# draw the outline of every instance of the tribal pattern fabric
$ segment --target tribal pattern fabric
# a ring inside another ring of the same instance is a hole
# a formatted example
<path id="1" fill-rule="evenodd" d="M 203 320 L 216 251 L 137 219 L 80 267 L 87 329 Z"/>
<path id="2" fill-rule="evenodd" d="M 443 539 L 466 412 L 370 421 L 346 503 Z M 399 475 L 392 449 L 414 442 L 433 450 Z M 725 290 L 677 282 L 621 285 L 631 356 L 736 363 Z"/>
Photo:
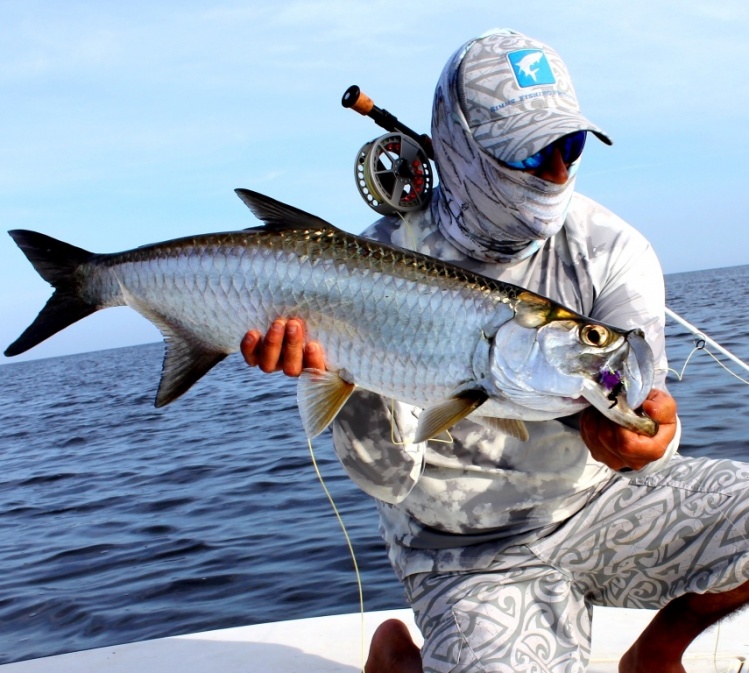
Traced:
<path id="1" fill-rule="evenodd" d="M 506 29 L 496 29 L 468 42 L 455 53 L 442 74 L 459 73 L 456 89 L 466 126 L 477 142 L 487 153 L 502 161 L 521 160 L 533 154 L 563 135 L 579 130 L 591 131 L 603 142 L 611 145 L 611 138 L 582 114 L 568 69 L 556 50 L 528 36 Z"/>
<path id="2" fill-rule="evenodd" d="M 564 184 L 555 184 L 525 172 L 509 168 L 501 162 L 523 160 L 571 132 L 590 131 L 610 145 L 610 138 L 581 114 L 569 74 L 563 61 L 553 49 L 524 35 L 508 30 L 495 30 L 467 43 L 448 60 L 436 87 L 432 115 L 432 139 L 442 192 L 440 226 L 453 243 L 465 253 L 478 259 L 504 263 L 525 258 L 536 252 L 544 241 L 558 232 L 562 226 L 574 191 L 579 159 L 568 166 L 569 177 Z"/>
<path id="3" fill-rule="evenodd" d="M 489 673 L 584 673 L 590 652 L 592 605 L 658 609 L 682 594 L 727 591 L 749 580 L 749 465 L 732 461 L 676 457 L 660 473 L 631 481 L 617 476 L 580 512 L 547 538 L 530 544 L 513 547 L 498 555 L 493 565 L 483 572 L 414 575 L 405 581 L 407 593 L 426 641 L 422 653 L 425 673 L 466 673 L 480 670 Z"/>
<path id="4" fill-rule="evenodd" d="M 543 241 L 557 233 L 562 226 L 574 191 L 575 181 L 573 176 L 563 185 L 554 184 L 529 174 L 504 167 L 493 157 L 482 149 L 471 133 L 458 101 L 459 61 L 454 61 L 445 68 L 436 90 L 432 118 L 432 137 L 442 192 L 439 225 L 463 252 L 483 261 L 507 262 L 527 257 L 535 252 Z M 575 164 L 571 169 L 571 175 L 578 169 Z"/>

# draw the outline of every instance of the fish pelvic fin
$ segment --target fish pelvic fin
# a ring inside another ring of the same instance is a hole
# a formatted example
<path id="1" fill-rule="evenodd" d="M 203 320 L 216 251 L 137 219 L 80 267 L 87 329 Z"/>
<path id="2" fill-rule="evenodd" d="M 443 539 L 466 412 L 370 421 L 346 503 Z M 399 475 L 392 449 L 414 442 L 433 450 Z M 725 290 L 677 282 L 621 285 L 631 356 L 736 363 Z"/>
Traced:
<path id="1" fill-rule="evenodd" d="M 486 416 L 480 416 L 475 419 L 483 425 L 489 428 L 524 442 L 529 439 L 529 435 L 527 427 L 524 421 L 517 419 L 508 419 Z"/>
<path id="2" fill-rule="evenodd" d="M 101 306 L 86 300 L 82 295 L 82 274 L 77 273 L 79 268 L 90 261 L 95 255 L 89 252 L 40 233 L 26 230 L 13 230 L 8 232 L 41 277 L 53 286 L 54 292 L 36 318 L 20 337 L 5 350 L 4 354 L 9 357 L 21 354 L 74 323 L 97 311 Z"/>
<path id="3" fill-rule="evenodd" d="M 435 437 L 445 431 L 480 407 L 488 398 L 487 393 L 480 389 L 466 389 L 452 396 L 446 400 L 423 411 L 419 417 L 414 443 L 419 443 Z"/>
<path id="4" fill-rule="evenodd" d="M 308 439 L 312 439 L 323 432 L 333 420 L 353 392 L 356 386 L 347 370 L 331 371 L 324 371 L 316 369 L 305 369 L 300 376 L 297 391 L 297 398 L 299 410 L 303 426 Z"/>
<path id="5" fill-rule="evenodd" d="M 334 225 L 314 215 L 254 191 L 241 188 L 234 191 L 256 217 L 265 223 L 265 228 L 277 230 L 296 229 L 319 229 L 324 228 L 335 229 Z"/>

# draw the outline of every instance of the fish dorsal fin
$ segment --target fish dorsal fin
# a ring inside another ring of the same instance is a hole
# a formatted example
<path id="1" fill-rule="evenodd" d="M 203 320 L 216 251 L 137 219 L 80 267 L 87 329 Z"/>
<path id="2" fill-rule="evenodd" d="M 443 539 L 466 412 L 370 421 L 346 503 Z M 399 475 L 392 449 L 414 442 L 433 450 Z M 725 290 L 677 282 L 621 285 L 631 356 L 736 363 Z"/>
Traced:
<path id="1" fill-rule="evenodd" d="M 487 393 L 479 389 L 468 389 L 460 392 L 446 400 L 423 411 L 420 416 L 414 440 L 415 443 L 423 442 L 436 436 L 467 416 L 475 410 L 488 399 Z"/>
<path id="2" fill-rule="evenodd" d="M 320 229 L 324 228 L 335 229 L 333 225 L 316 216 L 294 207 L 248 189 L 239 188 L 234 191 L 256 217 L 264 222 L 266 228 L 279 230 L 292 229 Z"/>
<path id="3" fill-rule="evenodd" d="M 299 379 L 297 394 L 298 407 L 307 437 L 311 439 L 323 432 L 335 417 L 353 392 L 356 387 L 350 375 L 345 370 L 333 371 L 324 371 L 316 369 L 305 369 Z"/>
<path id="4" fill-rule="evenodd" d="M 524 442 L 528 440 L 529 436 L 528 430 L 524 421 L 517 419 L 508 419 L 486 416 L 480 416 L 475 419 L 483 425 L 494 430 L 501 432 L 507 435 Z"/>
<path id="5" fill-rule="evenodd" d="M 166 349 L 162 367 L 162 372 L 155 402 L 157 408 L 163 407 L 178 398 L 211 369 L 227 356 L 226 352 L 207 349 L 202 342 L 197 342 L 189 332 L 152 309 L 145 303 L 126 293 L 127 303 L 158 327 L 164 337 Z"/>

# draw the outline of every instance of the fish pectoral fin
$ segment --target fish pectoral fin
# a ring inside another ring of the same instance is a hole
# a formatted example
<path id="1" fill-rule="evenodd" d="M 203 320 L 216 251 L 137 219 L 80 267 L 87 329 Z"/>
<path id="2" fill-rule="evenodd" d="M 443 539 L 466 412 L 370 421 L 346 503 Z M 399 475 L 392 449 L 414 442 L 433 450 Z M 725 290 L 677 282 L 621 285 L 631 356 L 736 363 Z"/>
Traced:
<path id="1" fill-rule="evenodd" d="M 509 419 L 486 416 L 478 416 L 474 419 L 481 424 L 491 429 L 502 433 L 524 442 L 529 439 L 529 435 L 527 427 L 524 421 L 517 419 Z"/>
<path id="2" fill-rule="evenodd" d="M 322 433 L 333 420 L 353 392 L 356 386 L 351 377 L 345 370 L 335 371 L 324 371 L 316 369 L 305 369 L 300 376 L 297 391 L 297 400 L 302 423 L 307 437 L 311 439 Z"/>
<path id="3" fill-rule="evenodd" d="M 463 391 L 436 405 L 424 410 L 419 417 L 414 443 L 422 442 L 432 438 L 447 430 L 452 426 L 473 412 L 488 399 L 488 395 L 481 389 L 471 389 Z"/>

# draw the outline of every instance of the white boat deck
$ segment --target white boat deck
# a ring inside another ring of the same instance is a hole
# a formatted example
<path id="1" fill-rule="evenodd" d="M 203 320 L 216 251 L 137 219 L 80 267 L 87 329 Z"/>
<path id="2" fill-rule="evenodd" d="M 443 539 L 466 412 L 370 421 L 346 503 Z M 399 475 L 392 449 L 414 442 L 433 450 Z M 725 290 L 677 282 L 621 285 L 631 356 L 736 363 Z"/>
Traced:
<path id="1" fill-rule="evenodd" d="M 409 610 L 369 612 L 364 617 L 364 633 L 362 641 L 362 620 L 359 613 L 271 623 L 212 631 L 96 649 L 4 665 L 0 666 L 0 673 L 326 673 L 356 673 L 361 670 L 363 654 L 376 627 L 388 617 L 397 617 L 408 624 L 417 642 L 421 641 Z M 688 673 L 749 673 L 749 611 L 702 635 L 691 647 L 684 660 Z M 616 673 L 619 658 L 654 615 L 650 611 L 596 608 L 594 612 L 593 653 L 589 673 Z"/>

